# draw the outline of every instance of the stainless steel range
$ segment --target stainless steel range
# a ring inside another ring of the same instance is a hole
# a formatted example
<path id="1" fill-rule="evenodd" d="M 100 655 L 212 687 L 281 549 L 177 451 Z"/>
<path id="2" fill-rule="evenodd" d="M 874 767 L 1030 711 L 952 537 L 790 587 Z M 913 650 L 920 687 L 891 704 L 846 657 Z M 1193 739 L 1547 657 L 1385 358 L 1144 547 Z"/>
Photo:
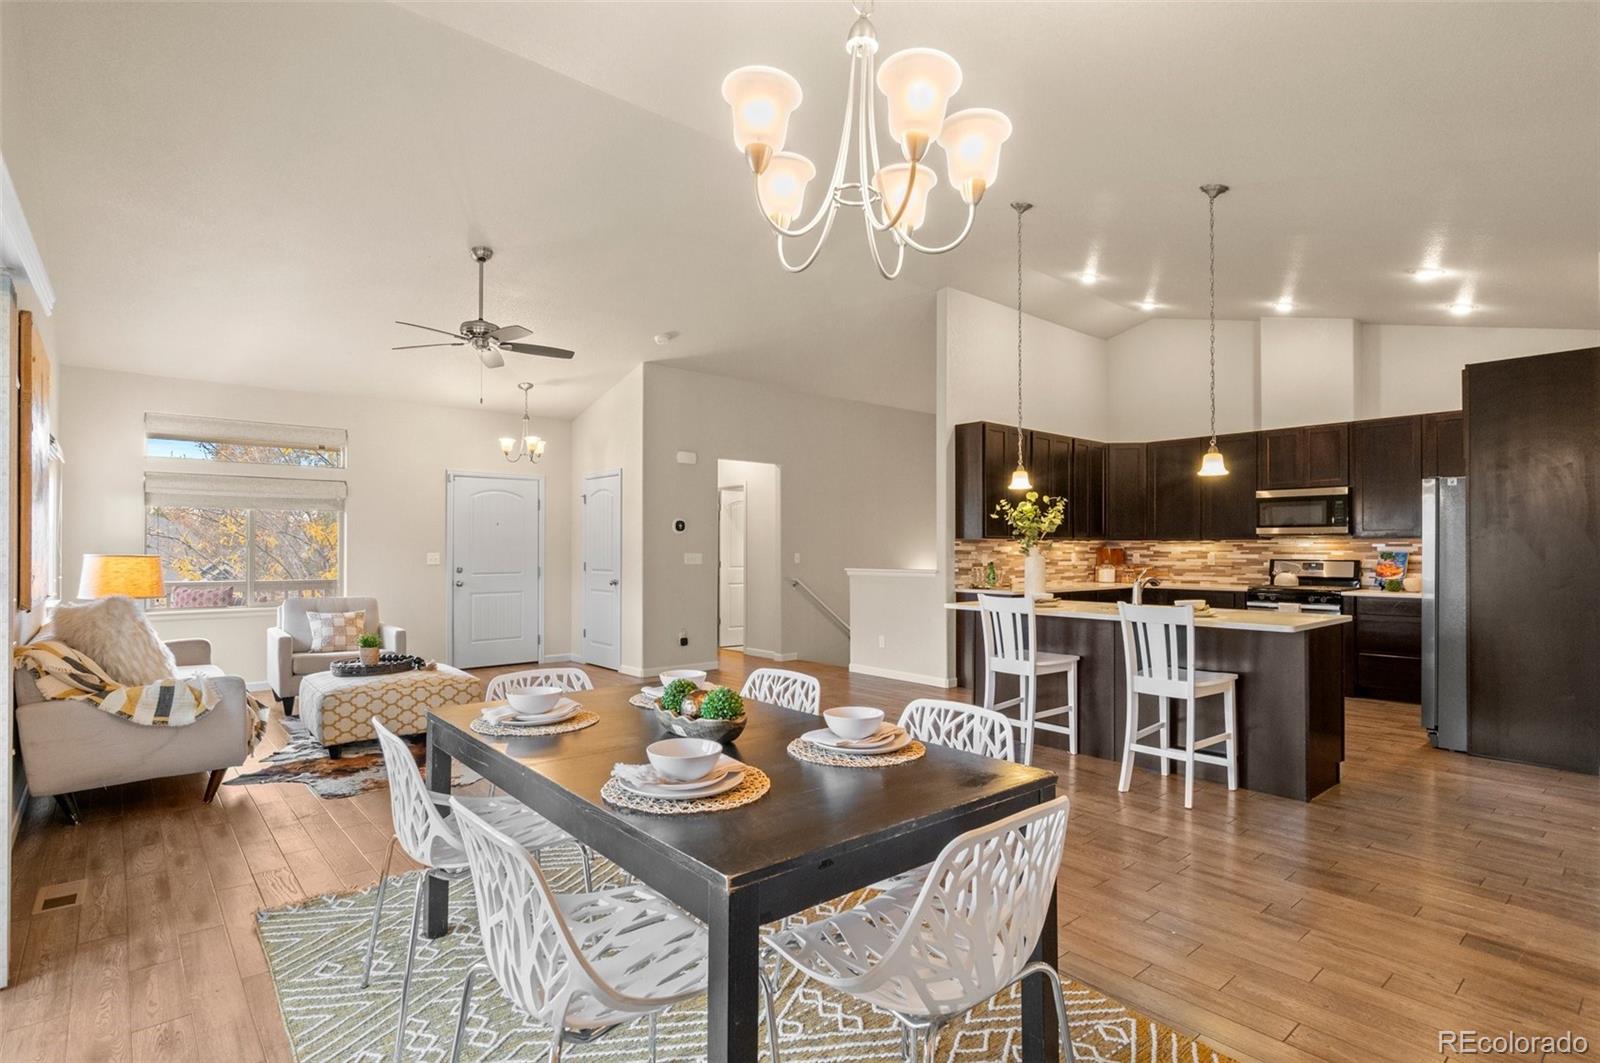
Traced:
<path id="1" fill-rule="evenodd" d="M 1298 606 L 1301 611 L 1338 613 L 1342 611 L 1342 591 L 1360 588 L 1360 563 L 1353 560 L 1321 560 L 1276 558 L 1269 562 L 1269 584 L 1248 587 L 1246 594 L 1246 607 L 1256 609 L 1277 609 L 1282 605 Z"/>

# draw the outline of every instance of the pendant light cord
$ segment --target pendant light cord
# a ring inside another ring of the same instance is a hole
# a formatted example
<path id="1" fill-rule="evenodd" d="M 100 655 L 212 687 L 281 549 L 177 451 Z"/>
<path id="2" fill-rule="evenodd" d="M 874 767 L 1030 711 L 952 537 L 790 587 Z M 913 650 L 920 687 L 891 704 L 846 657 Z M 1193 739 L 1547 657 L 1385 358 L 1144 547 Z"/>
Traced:
<path id="1" fill-rule="evenodd" d="M 1215 446 L 1217 441 L 1216 430 L 1216 329 L 1215 306 L 1215 210 L 1216 194 L 1208 194 L 1209 220 L 1209 268 L 1210 288 L 1209 319 L 1210 377 L 1210 411 L 1211 445 Z"/>
<path id="2" fill-rule="evenodd" d="M 1017 320 L 1017 460 L 1019 469 L 1023 467 L 1023 357 L 1022 260 L 1022 217 L 1026 208 L 1017 209 L 1017 283 L 1016 288 Z"/>

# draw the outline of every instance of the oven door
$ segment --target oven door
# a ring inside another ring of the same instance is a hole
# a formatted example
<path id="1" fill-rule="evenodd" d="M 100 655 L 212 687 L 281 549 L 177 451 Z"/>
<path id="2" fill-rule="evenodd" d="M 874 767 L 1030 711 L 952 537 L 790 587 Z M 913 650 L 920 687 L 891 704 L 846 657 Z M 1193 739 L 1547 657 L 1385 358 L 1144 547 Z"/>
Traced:
<path id="1" fill-rule="evenodd" d="M 1257 534 L 1262 536 L 1281 535 L 1350 535 L 1350 516 L 1348 488 L 1328 488 L 1262 491 L 1256 492 Z"/>

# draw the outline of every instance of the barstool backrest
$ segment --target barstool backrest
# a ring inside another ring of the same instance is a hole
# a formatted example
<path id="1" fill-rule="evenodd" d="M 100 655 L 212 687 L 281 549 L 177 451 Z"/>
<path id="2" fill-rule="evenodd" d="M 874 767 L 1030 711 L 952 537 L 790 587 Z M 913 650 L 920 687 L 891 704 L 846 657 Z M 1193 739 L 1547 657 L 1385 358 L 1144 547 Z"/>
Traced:
<path id="1" fill-rule="evenodd" d="M 1033 601 L 1025 596 L 978 594 L 986 659 L 992 672 L 1018 675 L 1033 674 L 1036 646 L 1036 613 Z"/>
<path id="2" fill-rule="evenodd" d="M 1193 654 L 1194 640 L 1194 611 L 1192 606 L 1152 606 L 1117 603 L 1124 646 L 1125 671 L 1129 688 L 1140 693 L 1192 699 L 1194 688 Z"/>

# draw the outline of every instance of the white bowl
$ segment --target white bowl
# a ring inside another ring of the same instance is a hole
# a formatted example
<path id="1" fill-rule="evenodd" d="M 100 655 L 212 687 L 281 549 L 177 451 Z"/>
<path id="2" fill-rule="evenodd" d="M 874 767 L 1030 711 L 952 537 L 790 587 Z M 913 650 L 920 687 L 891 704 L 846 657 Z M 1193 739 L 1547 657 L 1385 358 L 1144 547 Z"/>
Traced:
<path id="1" fill-rule="evenodd" d="M 540 685 L 507 694 L 508 704 L 520 714 L 527 715 L 549 712 L 557 706 L 564 693 L 563 688 L 552 685 Z"/>
<path id="2" fill-rule="evenodd" d="M 647 759 L 663 779 L 676 782 L 691 782 L 707 777 L 722 755 L 722 744 L 710 740 L 690 738 L 674 738 L 654 742 L 646 748 Z"/>
<path id="3" fill-rule="evenodd" d="M 1208 600 L 1202 599 L 1176 599 L 1173 604 L 1178 607 L 1191 606 L 1195 611 L 1200 612 L 1206 611 L 1210 608 Z"/>
<path id="4" fill-rule="evenodd" d="M 675 680 L 684 679 L 693 682 L 698 686 L 706 679 L 707 674 L 704 670 L 690 669 L 675 669 L 661 672 L 658 677 L 663 688 L 671 685 Z"/>
<path id="5" fill-rule="evenodd" d="M 882 709 L 860 706 L 843 706 L 824 710 L 823 714 L 824 722 L 828 729 L 840 738 L 848 740 L 858 740 L 867 738 L 876 733 L 883 721 L 885 715 Z"/>

